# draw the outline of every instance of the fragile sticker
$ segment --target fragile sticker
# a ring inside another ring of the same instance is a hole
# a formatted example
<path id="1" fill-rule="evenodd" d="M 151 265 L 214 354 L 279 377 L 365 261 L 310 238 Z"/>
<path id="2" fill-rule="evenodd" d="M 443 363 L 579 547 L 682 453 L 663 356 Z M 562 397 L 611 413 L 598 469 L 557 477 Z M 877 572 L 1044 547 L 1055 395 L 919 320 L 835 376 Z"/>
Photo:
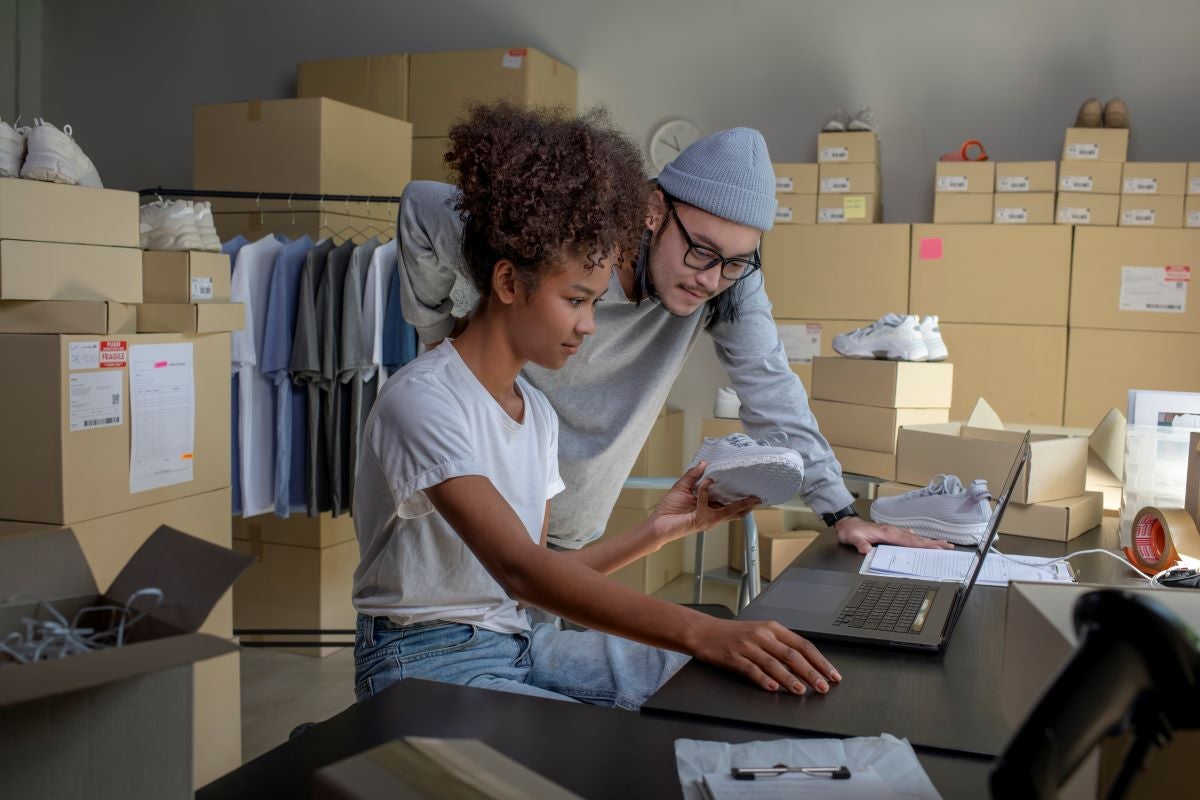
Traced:
<path id="1" fill-rule="evenodd" d="M 510 69 L 521 69 L 524 59 L 527 54 L 527 49 L 523 48 L 509 49 L 502 58 L 502 67 Z"/>
<path id="2" fill-rule="evenodd" d="M 90 372 L 69 376 L 69 431 L 78 431 L 123 425 L 123 374 L 118 372 Z"/>
<path id="3" fill-rule="evenodd" d="M 1093 180 L 1091 176 L 1062 176 L 1060 183 L 1060 187 L 1062 191 L 1089 192 L 1093 191 Z"/>
<path id="4" fill-rule="evenodd" d="M 791 193 L 794 188 L 794 180 L 789 177 L 778 176 L 776 179 L 776 193 Z"/>
<path id="5" fill-rule="evenodd" d="M 775 221 L 782 223 L 789 223 L 793 221 L 793 211 L 791 207 L 783 206 L 778 206 L 775 213 Z"/>
<path id="6" fill-rule="evenodd" d="M 1079 208 L 1065 207 L 1059 209 L 1058 217 L 1059 223 L 1074 224 L 1090 224 L 1090 209 L 1084 208 Z"/>
<path id="7" fill-rule="evenodd" d="M 919 260 L 941 260 L 943 257 L 943 237 L 928 237 L 920 239 L 919 244 Z"/>
<path id="8" fill-rule="evenodd" d="M 1092 143 L 1073 143 L 1067 145 L 1067 155 L 1068 159 L 1098 159 L 1100 154 L 1100 149 L 1098 144 Z"/>
<path id="9" fill-rule="evenodd" d="M 101 340 L 99 344 L 99 368 L 123 368 L 127 366 L 127 342 L 123 340 Z"/>
<path id="10" fill-rule="evenodd" d="M 789 363 L 811 364 L 814 358 L 821 355 L 822 325 L 818 323 L 808 323 L 804 324 L 777 325 L 779 339 L 783 346 Z"/>
<path id="11" fill-rule="evenodd" d="M 1141 267 L 1137 266 L 1123 266 L 1121 274 L 1121 288 L 1118 308 L 1122 311 L 1165 313 L 1185 313 L 1190 274 L 1190 266 Z"/>
<path id="12" fill-rule="evenodd" d="M 847 161 L 849 156 L 848 149 L 842 146 L 821 149 L 819 155 L 819 161 L 826 162 L 842 162 Z"/>
<path id="13" fill-rule="evenodd" d="M 1155 223 L 1155 211 L 1152 209 L 1130 209 L 1122 212 L 1122 225 L 1136 225 L 1153 226 Z"/>
<path id="14" fill-rule="evenodd" d="M 100 344 L 97 340 L 88 342 L 73 342 L 68 345 L 68 370 L 96 369 L 100 366 L 99 351 Z"/>
<path id="15" fill-rule="evenodd" d="M 1007 192 L 1026 192 L 1030 191 L 1030 179 L 1026 176 L 1007 176 L 998 178 L 997 183 L 997 187 L 998 191 Z"/>
<path id="16" fill-rule="evenodd" d="M 999 208 L 996 210 L 995 221 L 998 223 L 1028 223 L 1028 217 L 1027 209 L 1023 208 Z"/>
<path id="17" fill-rule="evenodd" d="M 937 178 L 937 190 L 942 192 L 955 191 L 967 191 L 969 184 L 967 176 L 942 176 Z"/>
<path id="18" fill-rule="evenodd" d="M 207 301 L 212 299 L 214 295 L 213 282 L 212 277 L 193 277 L 191 280 L 191 290 L 190 295 L 193 302 Z"/>
<path id="19" fill-rule="evenodd" d="M 866 219 L 866 214 L 867 206 L 866 197 L 860 196 L 854 197 L 846 197 L 843 201 L 843 208 L 846 220 L 855 219 Z"/>
<path id="20" fill-rule="evenodd" d="M 827 193 L 842 193 L 850 191 L 850 179 L 845 177 L 835 177 L 826 179 L 821 181 L 821 191 Z"/>
<path id="21" fill-rule="evenodd" d="M 1152 194 L 1157 193 L 1157 179 L 1153 178 L 1129 178 L 1124 180 L 1123 186 L 1125 194 Z"/>

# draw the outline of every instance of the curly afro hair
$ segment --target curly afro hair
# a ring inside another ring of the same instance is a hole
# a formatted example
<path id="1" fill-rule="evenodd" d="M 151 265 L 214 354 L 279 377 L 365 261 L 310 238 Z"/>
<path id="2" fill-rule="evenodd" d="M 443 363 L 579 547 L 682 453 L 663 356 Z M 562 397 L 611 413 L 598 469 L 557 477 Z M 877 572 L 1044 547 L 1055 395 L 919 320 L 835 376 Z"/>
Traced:
<path id="1" fill-rule="evenodd" d="M 612 124 L 608 111 L 600 107 L 577 116 L 559 108 L 523 108 L 507 102 L 471 106 L 467 119 L 452 128 L 445 162 L 456 175 L 460 193 L 455 206 L 464 221 L 463 252 L 470 278 L 484 299 L 490 296 L 493 267 L 501 258 L 513 261 L 526 292 L 533 293 L 541 277 L 553 273 L 567 257 L 581 258 L 590 270 L 612 255 L 628 260 L 636 256 L 650 192 L 638 146 Z"/>

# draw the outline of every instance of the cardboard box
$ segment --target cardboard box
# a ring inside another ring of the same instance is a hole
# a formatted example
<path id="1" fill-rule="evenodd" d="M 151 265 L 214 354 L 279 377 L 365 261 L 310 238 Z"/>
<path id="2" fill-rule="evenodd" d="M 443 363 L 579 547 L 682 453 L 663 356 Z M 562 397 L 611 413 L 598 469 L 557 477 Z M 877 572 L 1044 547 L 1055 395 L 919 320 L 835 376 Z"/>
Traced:
<path id="1" fill-rule="evenodd" d="M 836 445 L 831 445 L 844 473 L 880 478 L 893 481 L 896 477 L 896 453 L 883 453 Z"/>
<path id="2" fill-rule="evenodd" d="M 1075 234 L 1070 314 L 1070 324 L 1075 327 L 1200 333 L 1200 288 L 1191 279 L 1191 267 L 1200 267 L 1200 231 L 1180 230 L 1140 230 L 1097 228 L 1078 230 Z"/>
<path id="3" fill-rule="evenodd" d="M 194 664 L 193 672 L 193 788 L 202 787 L 238 768 L 242 763 L 242 729 L 241 704 L 240 652 L 233 652 Z"/>
<path id="4" fill-rule="evenodd" d="M 1153 195 L 1182 195 L 1186 193 L 1188 163 L 1152 162 L 1125 162 L 1122 171 L 1122 194 Z"/>
<path id="5" fill-rule="evenodd" d="M 193 791 L 193 663 L 237 651 L 236 644 L 195 631 L 246 566 L 246 560 L 233 552 L 163 526 L 150 537 L 123 568 L 105 593 L 99 595 L 75 536 L 69 531 L 0 538 L 0 585 L 24 597 L 0 605 L 0 631 L 18 630 L 22 617 L 39 615 L 29 596 L 52 602 L 66 616 L 91 605 L 123 605 L 135 590 L 152 586 L 163 590 L 165 602 L 128 630 L 126 646 L 48 661 L 4 666 L 5 680 L 0 685 L 0 771 L 5 777 L 6 791 L 16 797 L 77 797 L 84 786 L 88 798 L 191 798 Z"/>
<path id="6" fill-rule="evenodd" d="M 819 164 L 811 163 L 772 163 L 775 175 L 776 187 L 776 195 L 814 195 L 818 193 Z"/>
<path id="7" fill-rule="evenodd" d="M 1200 162 L 1190 162 L 1187 166 L 1187 175 L 1186 194 L 1193 195 L 1200 194 Z"/>
<path id="8" fill-rule="evenodd" d="M 1132 389 L 1148 389 L 1170 391 L 1200 392 L 1200 334 L 1191 333 L 1140 332 L 1120 330 L 1099 330 L 1073 327 L 1071 331 L 1067 372 L 1064 423 L 1069 426 L 1090 425 L 1109 409 L 1126 407 L 1128 391 Z"/>
<path id="9" fill-rule="evenodd" d="M 991 193 L 985 194 L 969 194 L 940 193 L 935 194 L 933 220 L 935 224 L 980 224 L 993 222 L 994 197 Z"/>
<path id="10" fill-rule="evenodd" d="M 1126 417 L 1116 408 L 1112 408 L 1089 435 L 1089 454 L 1086 485 L 1087 491 L 1102 493 L 1103 512 L 1106 516 L 1119 514 L 1122 499 L 1123 487 L 1124 453 L 1127 434 Z"/>
<path id="11" fill-rule="evenodd" d="M 766 287 L 776 317 L 787 319 L 857 319 L 875 320 L 889 312 L 904 313 L 908 305 L 910 225 L 880 225 L 856 228 L 819 225 L 815 226 L 782 226 L 764 234 L 762 246 Z M 846 290 L 852 282 L 855 290 Z"/>
<path id="12" fill-rule="evenodd" d="M 168 334 L 151 335 L 134 334 L 113 340 L 81 335 L 12 335 L 0 337 L 0 373 L 21 376 L 23 391 L 7 393 L 0 402 L 0 438 L 11 453 L 21 453 L 21 458 L 0 458 L 0 519 L 68 524 L 223 488 L 230 485 L 230 337 L 225 334 L 191 337 Z M 191 343 L 194 393 L 194 449 L 190 459 L 192 479 L 144 491 L 131 492 L 131 466 L 130 367 L 141 345 Z M 108 405 L 109 392 L 119 395 L 117 404 Z"/>
<path id="13" fill-rule="evenodd" d="M 181 304 L 207 302 L 227 303 L 231 300 L 230 287 L 232 267 L 229 256 L 223 253 L 196 251 L 171 252 L 163 251 L 143 251 L 142 259 L 143 302 Z"/>
<path id="14" fill-rule="evenodd" d="M 994 214 L 993 223 L 998 224 L 1033 224 L 1046 225 L 1053 224 L 1055 220 L 1055 193 L 1051 191 L 1042 193 L 1014 193 L 996 194 L 994 201 Z"/>
<path id="15" fill-rule="evenodd" d="M 875 132 L 823 132 L 818 134 L 818 162 L 879 163 L 879 143 Z"/>
<path id="16" fill-rule="evenodd" d="M 897 481 L 915 486 L 924 486 L 936 474 L 954 474 L 965 480 L 985 479 L 990 487 L 1002 487 L 1016 457 L 1024 432 L 973 427 L 956 423 L 908 427 L 900 430 L 897 457 Z M 1039 503 L 1084 495 L 1088 445 L 1087 438 L 1033 433 L 1030 438 L 1030 457 L 1013 491 L 1012 502 Z"/>
<path id="17" fill-rule="evenodd" d="M 1188 464 L 1185 495 L 1185 508 L 1200 527 L 1200 432 L 1194 432 L 1190 434 Z"/>
<path id="18" fill-rule="evenodd" d="M 728 545 L 728 564 L 730 568 L 738 572 L 745 572 L 745 551 L 744 522 L 740 520 L 733 520 L 729 522 Z M 772 532 L 782 532 L 786 530 L 785 512 L 781 509 L 773 508 L 759 508 L 752 513 L 760 538 L 760 550 L 762 546 L 762 534 Z"/>
<path id="19" fill-rule="evenodd" d="M 812 400 L 811 407 L 822 433 L 831 444 L 884 453 L 895 453 L 897 435 L 900 428 L 909 425 L 945 423 L 949 421 L 949 408 L 890 408 L 821 400 Z"/>
<path id="20" fill-rule="evenodd" d="M 135 248 L 139 247 L 139 199 L 137 193 L 117 190 L 92 188 L 13 178 L 0 178 L 0 239 L 15 239 L 31 241 Z"/>
<path id="21" fill-rule="evenodd" d="M 819 166 L 819 193 L 824 194 L 852 193 L 878 195 L 881 191 L 881 181 L 878 164 L 872 163 L 847 163 L 827 162 Z"/>
<path id="22" fill-rule="evenodd" d="M 630 472 L 631 476 L 654 477 L 676 477 L 682 473 L 684 413 L 677 409 L 657 418 L 651 431 Z"/>
<path id="23" fill-rule="evenodd" d="M 1001 522 L 999 533 L 1060 542 L 1067 542 L 1099 526 L 1103 516 L 1103 494 L 1098 492 L 1088 492 L 1077 497 L 1034 504 L 1010 503 Z"/>
<path id="24" fill-rule="evenodd" d="M 400 195 L 412 174 L 412 125 L 408 122 L 326 98 L 297 98 L 194 106 L 193 113 L 193 185 L 204 189 L 309 193 Z"/>
<path id="25" fill-rule="evenodd" d="M 193 333 L 200 334 L 241 331 L 246 327 L 245 308 L 242 303 L 212 303 L 190 304 L 153 303 L 138 306 L 137 323 L 138 333 Z"/>
<path id="26" fill-rule="evenodd" d="M 995 192 L 1000 193 L 1055 193 L 1057 186 L 1057 163 L 1053 161 L 1038 161 L 1034 162 L 995 162 L 996 177 Z"/>
<path id="27" fill-rule="evenodd" d="M 877 195 L 845 194 L 818 194 L 817 199 L 817 224 L 867 224 L 882 222 L 882 209 L 877 200 Z"/>
<path id="28" fill-rule="evenodd" d="M 803 320 L 775 319 L 780 339 L 784 346 L 791 370 L 798 376 L 807 393 L 811 395 L 812 360 L 818 356 L 831 357 L 836 355 L 832 348 L 832 341 L 835 336 L 869 325 L 871 320 Z"/>
<path id="29" fill-rule="evenodd" d="M 938 161 L 935 170 L 935 193 L 953 193 L 992 194 L 996 183 L 995 163 L 990 161 Z"/>
<path id="30" fill-rule="evenodd" d="M 1122 162 L 1126 161 L 1130 133 L 1129 129 L 1109 128 L 1067 128 L 1062 155 L 1062 160 L 1085 160 L 1105 162 Z"/>
<path id="31" fill-rule="evenodd" d="M 1068 317 L 1071 249 L 1071 230 L 1049 225 L 998 226 L 988 225 L 914 225 L 911 252 L 912 265 L 909 307 L 911 314 L 938 314 L 940 322 L 985 323 L 1006 323 L 1028 325 L 1065 325 Z"/>
<path id="32" fill-rule="evenodd" d="M 301 62 L 297 65 L 297 96 L 302 98 L 313 97 L 325 97 L 402 120 L 408 119 L 409 56 L 403 53 L 373 56 L 320 60 Z"/>
<path id="33" fill-rule="evenodd" d="M 1184 219 L 1184 196 L 1173 196 L 1126 194 L 1121 196 L 1119 225 L 1126 226 L 1172 228 L 1182 228 Z"/>
<path id="34" fill-rule="evenodd" d="M 1185 199 L 1184 226 L 1188 228 L 1200 228 L 1200 195 L 1189 195 Z"/>
<path id="35" fill-rule="evenodd" d="M 1078 161 L 1064 161 L 1059 164 L 1059 172 L 1058 191 L 1066 193 L 1119 194 L 1121 190 L 1121 181 L 1124 164 L 1113 163 Z"/>
<path id="36" fill-rule="evenodd" d="M 857 404 L 891 409 L 902 408 L 950 408 L 955 368 L 951 362 L 904 362 L 875 359 L 857 359 L 838 357 L 820 357 L 813 360 L 812 399 Z"/>
<path id="37" fill-rule="evenodd" d="M 782 531 L 778 530 L 764 530 L 760 527 L 758 532 L 759 558 L 759 571 L 761 578 L 767 581 L 773 581 L 795 561 L 819 535 L 818 531 L 808 530 Z M 741 572 L 745 570 L 744 539 L 744 527 L 741 521 L 731 521 L 730 526 L 730 542 L 731 568 Z M 732 562 L 733 548 L 732 544 L 736 538 L 743 546 L 736 567 Z"/>
<path id="38" fill-rule="evenodd" d="M 774 218 L 776 224 L 815 224 L 817 212 L 817 195 L 812 195 L 790 194 L 791 195 L 777 195 L 778 203 Z"/>
<path id="39" fill-rule="evenodd" d="M 1119 219 L 1120 196 L 1115 194 L 1093 194 L 1060 192 L 1057 201 L 1056 224 L 1075 225 L 1116 226 Z"/>
<path id="40" fill-rule="evenodd" d="M 450 146 L 450 141 L 448 137 L 421 137 L 413 139 L 413 161 L 412 174 L 413 180 L 429 180 L 443 182 L 452 182 L 450 172 L 444 161 L 444 157 Z"/>
<path id="41" fill-rule="evenodd" d="M 419 137 L 446 136 L 454 123 L 465 115 L 464 105 L 469 101 L 487 102 L 506 99 L 523 106 L 564 106 L 573 112 L 577 105 L 577 75 L 575 69 L 535 49 L 522 47 L 447 52 L 417 53 L 410 56 L 408 107 L 414 135 Z"/>
<path id="42" fill-rule="evenodd" d="M 348 541 L 356 541 L 355 523 L 349 514 L 334 518 L 330 512 L 323 512 L 317 517 L 309 517 L 303 514 L 296 514 L 284 519 L 271 513 L 248 517 L 237 517 L 233 519 L 233 538 L 241 541 L 269 543 L 311 548 L 325 548 Z"/>
<path id="43" fill-rule="evenodd" d="M 951 419 L 966 419 L 978 398 L 983 397 L 1005 418 L 1021 424 L 1057 425 L 1062 423 L 1063 400 L 1066 382 L 1067 328 L 1059 326 L 987 325 L 941 323 L 941 332 L 955 367 L 953 400 L 950 411 Z"/>
<path id="44" fill-rule="evenodd" d="M 658 550 L 610 574 L 611 579 L 630 589 L 647 594 L 653 594 L 683 573 L 683 540 L 675 540 L 664 545 Z M 598 541 L 603 541 L 622 534 L 646 519 L 647 512 L 641 509 L 614 508 L 604 533 Z"/>
<path id="45" fill-rule="evenodd" d="M 137 306 L 113 302 L 41 301 L 0 301 L 0 333 L 77 333 L 104 334 L 135 333 L 137 326 Z"/>
<path id="46" fill-rule="evenodd" d="M 0 240 L 0 300 L 113 301 L 123 303 L 140 303 L 142 298 L 141 252 L 135 248 L 14 240 Z"/>

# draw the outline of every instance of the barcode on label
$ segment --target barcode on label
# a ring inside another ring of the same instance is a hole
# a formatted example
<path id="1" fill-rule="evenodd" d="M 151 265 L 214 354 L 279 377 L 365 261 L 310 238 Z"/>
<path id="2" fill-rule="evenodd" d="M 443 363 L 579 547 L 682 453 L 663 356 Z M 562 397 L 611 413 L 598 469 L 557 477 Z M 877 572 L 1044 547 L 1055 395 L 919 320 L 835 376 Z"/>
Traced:
<path id="1" fill-rule="evenodd" d="M 1067 148 L 1068 158 L 1075 159 L 1095 159 L 1099 157 L 1099 146 L 1094 143 L 1076 143 L 1069 144 Z"/>
<path id="2" fill-rule="evenodd" d="M 845 213 L 844 209 L 832 208 L 820 208 L 818 218 L 820 222 L 845 222 Z"/>
<path id="3" fill-rule="evenodd" d="M 121 402 L 121 394 L 111 394 L 111 405 L 119 405 Z"/>
<path id="4" fill-rule="evenodd" d="M 1155 211 L 1148 209 L 1142 209 L 1123 212 L 1123 223 L 1130 225 L 1153 225 L 1155 221 Z"/>
<path id="5" fill-rule="evenodd" d="M 966 191 L 968 188 L 968 179 L 964 176 L 943 176 L 937 178 L 937 189 L 940 191 Z"/>
<path id="6" fill-rule="evenodd" d="M 1060 185 L 1062 190 L 1067 191 L 1082 191 L 1089 192 L 1093 190 L 1093 179 L 1089 176 L 1064 176 L 1061 180 Z"/>
<path id="7" fill-rule="evenodd" d="M 845 147 L 831 147 L 820 150 L 819 161 L 848 161 L 848 149 Z"/>
<path id="8" fill-rule="evenodd" d="M 1030 182 L 1028 177 L 1021 177 L 1012 176 L 1008 177 L 1002 177 L 998 179 L 998 190 L 1012 192 L 1027 192 L 1030 188 Z"/>
<path id="9" fill-rule="evenodd" d="M 1146 194 L 1156 193 L 1157 187 L 1157 181 L 1153 178 L 1132 178 L 1124 180 L 1124 191 L 1127 193 L 1148 193 Z"/>
<path id="10" fill-rule="evenodd" d="M 1001 208 L 996 210 L 996 222 L 1001 223 L 1023 223 L 1027 222 L 1028 217 L 1026 208 Z"/>
<path id="11" fill-rule="evenodd" d="M 1182 306 L 1178 304 L 1169 304 L 1147 303 L 1146 306 L 1147 309 L 1178 311 L 1182 310 Z"/>
<path id="12" fill-rule="evenodd" d="M 1059 210 L 1059 218 L 1060 222 L 1084 224 L 1090 223 L 1090 209 L 1068 208 L 1064 208 Z"/>
<path id="13" fill-rule="evenodd" d="M 831 193 L 850 192 L 850 179 L 841 177 L 839 178 L 832 178 L 826 179 L 821 182 L 821 191 Z"/>
<path id="14" fill-rule="evenodd" d="M 794 187 L 794 182 L 792 178 L 788 177 L 776 177 L 776 191 L 786 193 L 793 191 Z"/>
<path id="15" fill-rule="evenodd" d="M 84 428 L 118 424 L 121 422 L 120 417 L 106 417 L 108 418 L 91 419 L 83 420 L 82 424 Z"/>

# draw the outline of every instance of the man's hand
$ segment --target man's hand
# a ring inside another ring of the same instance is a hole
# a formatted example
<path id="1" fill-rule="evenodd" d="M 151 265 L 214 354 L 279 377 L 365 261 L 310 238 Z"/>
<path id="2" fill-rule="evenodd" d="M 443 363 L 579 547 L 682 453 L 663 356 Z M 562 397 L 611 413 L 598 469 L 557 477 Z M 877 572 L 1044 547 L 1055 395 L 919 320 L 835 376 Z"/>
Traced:
<path id="1" fill-rule="evenodd" d="M 863 555 L 867 554 L 875 544 L 886 544 L 933 549 L 953 549 L 953 545 L 946 541 L 929 539 L 922 536 L 910 529 L 873 523 L 858 517 L 845 517 L 835 522 L 835 529 L 840 543 L 854 547 Z"/>
<path id="2" fill-rule="evenodd" d="M 708 500 L 708 490 L 713 481 L 709 480 L 697 485 L 707 466 L 702 460 L 680 478 L 657 505 L 649 520 L 665 542 L 714 527 L 729 520 L 742 518 L 761 502 L 757 497 L 746 498 L 723 506 Z"/>
<path id="3" fill-rule="evenodd" d="M 828 692 L 831 684 L 841 681 L 840 674 L 812 643 L 776 622 L 733 621 L 712 619 L 699 634 L 699 643 L 692 653 L 696 658 L 743 675 L 767 691 L 785 690 L 800 696 L 807 692 L 806 684 L 820 693 Z"/>

